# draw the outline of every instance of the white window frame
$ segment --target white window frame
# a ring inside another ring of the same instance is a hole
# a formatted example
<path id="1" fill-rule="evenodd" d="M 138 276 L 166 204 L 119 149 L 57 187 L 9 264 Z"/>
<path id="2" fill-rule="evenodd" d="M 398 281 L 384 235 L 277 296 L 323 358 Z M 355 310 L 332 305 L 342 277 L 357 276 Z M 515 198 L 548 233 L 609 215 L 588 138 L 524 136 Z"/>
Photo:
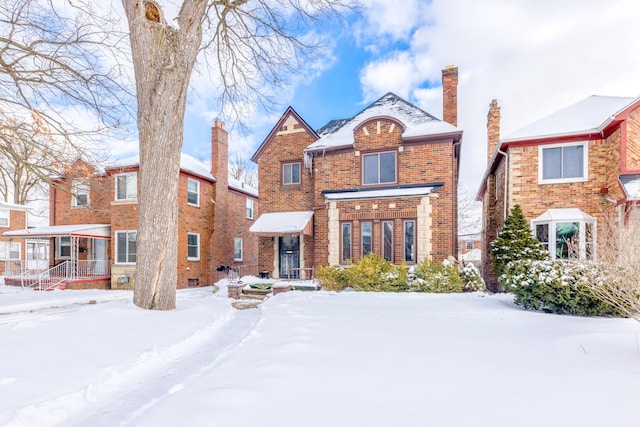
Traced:
<path id="1" fill-rule="evenodd" d="M 71 236 L 61 236 L 56 239 L 58 260 L 59 259 L 71 259 L 72 251 L 72 240 Z M 69 255 L 62 255 L 62 247 L 66 247 L 68 246 L 69 248 Z M 63 244 L 63 239 L 68 239 L 68 244 Z"/>
<path id="2" fill-rule="evenodd" d="M 89 183 L 85 180 L 72 180 L 72 198 L 71 202 L 73 207 L 88 207 L 90 204 L 90 187 Z M 82 204 L 78 204 L 78 200 L 77 196 L 80 194 L 81 196 L 82 194 L 86 195 L 86 203 Z"/>
<path id="3" fill-rule="evenodd" d="M 398 157 L 396 151 L 380 151 L 382 152 L 377 152 L 365 154 L 362 155 L 362 159 L 361 163 L 362 167 L 362 184 L 367 186 L 372 185 L 376 185 L 393 184 L 398 182 Z M 393 181 L 384 181 L 384 182 L 380 180 L 381 171 L 380 162 L 380 156 L 386 154 L 393 154 L 394 158 L 394 177 Z M 377 159 L 377 169 L 378 177 L 377 182 L 367 183 L 365 181 L 365 177 L 366 173 L 365 168 L 365 159 L 376 155 Z"/>
<path id="4" fill-rule="evenodd" d="M 591 257 L 588 259 L 596 259 L 597 226 L 596 221 L 588 221 L 583 218 L 572 219 L 531 221 L 531 228 L 533 235 L 537 238 L 536 226 L 541 225 L 548 225 L 548 231 L 547 242 L 540 242 L 546 245 L 551 258 L 553 260 L 557 259 L 556 242 L 557 224 L 568 223 L 579 223 L 579 231 L 578 235 L 579 239 L 579 259 L 583 260 L 587 259 L 587 243 L 586 224 L 592 224 L 591 249 Z"/>
<path id="5" fill-rule="evenodd" d="M 197 179 L 188 178 L 187 181 L 187 204 L 193 206 L 199 207 L 200 205 L 200 181 L 196 180 Z M 189 199 L 189 194 L 193 194 L 194 193 L 189 191 L 189 184 L 191 183 L 195 183 L 196 187 L 195 194 L 196 198 L 196 202 L 194 203 L 190 202 Z"/>
<path id="6" fill-rule="evenodd" d="M 246 199 L 246 218 L 251 219 L 255 218 L 254 217 L 254 210 L 255 204 L 253 199 L 248 197 Z"/>
<path id="7" fill-rule="evenodd" d="M 289 162 L 282 164 L 282 173 L 283 185 L 297 185 L 301 184 L 302 167 L 300 162 Z M 297 165 L 299 170 L 298 175 L 298 181 L 293 181 L 293 166 L 296 166 Z M 287 178 L 286 168 L 287 166 L 291 167 Z M 286 179 L 289 178 L 289 181 Z"/>
<path id="8" fill-rule="evenodd" d="M 9 228 L 10 226 L 10 209 L 2 208 L 0 208 L 0 227 L 4 227 Z"/>
<path id="9" fill-rule="evenodd" d="M 193 233 L 189 232 L 188 234 L 187 232 L 187 260 L 192 261 L 199 261 L 200 259 L 200 234 L 198 233 Z M 195 257 L 189 256 L 189 248 L 194 246 L 189 244 L 189 237 L 192 237 L 190 236 L 195 236 L 196 240 L 196 246 L 197 254 Z"/>
<path id="10" fill-rule="evenodd" d="M 21 260 L 21 242 L 5 241 L 0 243 L 0 253 L 1 259 L 6 261 L 17 260 Z M 17 253 L 18 257 L 11 257 L 11 253 Z M 17 250 L 11 250 L 11 248 L 17 248 Z"/>
<path id="11" fill-rule="evenodd" d="M 136 247 L 137 245 L 137 230 L 116 230 L 115 233 L 115 252 L 114 263 L 120 265 L 135 265 L 135 262 L 126 261 L 124 262 L 119 262 L 118 258 L 119 252 L 119 241 L 118 234 L 127 234 L 127 238 L 130 233 L 136 233 Z M 128 247 L 126 249 L 125 258 L 127 259 L 129 258 Z M 137 259 L 137 250 L 136 252 L 136 261 Z M 128 242 L 128 238 L 126 239 Z"/>
<path id="12" fill-rule="evenodd" d="M 115 201 L 126 201 L 137 200 L 137 172 L 129 172 L 127 173 L 115 174 Z M 120 177 L 125 177 L 126 179 L 125 198 L 119 198 L 119 194 L 118 189 L 119 189 L 118 182 Z M 133 197 L 129 191 L 129 185 L 134 185 L 134 190 Z M 130 183 L 130 177 L 133 177 L 134 181 L 133 183 Z"/>
<path id="13" fill-rule="evenodd" d="M 538 148 L 538 182 L 541 184 L 555 184 L 560 183 L 583 182 L 588 181 L 588 153 L 589 141 L 580 141 L 582 142 L 541 145 Z M 583 177 L 564 178 L 544 179 L 543 176 L 544 171 L 543 158 L 543 152 L 545 149 L 562 148 L 574 147 L 575 146 L 583 146 Z"/>
<path id="14" fill-rule="evenodd" d="M 243 239 L 241 238 L 236 237 L 235 239 L 234 237 L 234 261 L 243 261 Z M 239 245 L 239 252 L 240 256 L 238 258 L 237 254 L 238 248 L 238 243 Z"/>

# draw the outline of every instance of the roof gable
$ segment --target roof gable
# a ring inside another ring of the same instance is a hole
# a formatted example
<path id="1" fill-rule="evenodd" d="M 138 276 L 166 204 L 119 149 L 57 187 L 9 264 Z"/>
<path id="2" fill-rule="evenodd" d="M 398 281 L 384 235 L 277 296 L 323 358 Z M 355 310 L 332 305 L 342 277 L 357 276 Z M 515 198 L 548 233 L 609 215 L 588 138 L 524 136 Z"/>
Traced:
<path id="1" fill-rule="evenodd" d="M 315 139 L 317 139 L 318 135 L 290 105 L 258 148 L 251 158 L 252 161 L 256 163 L 266 148 L 276 136 L 282 132 L 285 133 L 293 133 L 298 131 L 303 132 L 305 131 Z M 300 127 L 296 129 L 294 125 L 299 125 Z"/>
<path id="2" fill-rule="evenodd" d="M 402 123 L 404 129 L 403 138 L 413 138 L 422 136 L 446 134 L 454 132 L 460 132 L 456 127 L 435 117 L 398 96 L 389 92 L 365 108 L 350 119 L 344 119 L 332 120 L 318 130 L 319 139 L 307 147 L 307 150 L 315 150 L 328 149 L 351 146 L 354 140 L 353 133 L 365 122 L 376 117 L 390 117 Z"/>

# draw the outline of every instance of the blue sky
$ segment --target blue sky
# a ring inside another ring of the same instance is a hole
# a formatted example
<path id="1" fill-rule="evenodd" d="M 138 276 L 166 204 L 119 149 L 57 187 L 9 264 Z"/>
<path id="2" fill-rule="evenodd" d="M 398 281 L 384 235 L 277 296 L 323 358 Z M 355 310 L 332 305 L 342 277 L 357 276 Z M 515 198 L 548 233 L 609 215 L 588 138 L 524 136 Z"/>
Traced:
<path id="1" fill-rule="evenodd" d="M 312 127 L 319 128 L 331 119 L 350 117 L 386 92 L 392 91 L 437 117 L 442 118 L 441 69 L 452 63 L 459 67 L 458 107 L 460 128 L 464 131 L 462 154 L 461 183 L 465 192 L 475 194 L 486 165 L 486 116 L 491 99 L 497 99 L 502 109 L 502 136 L 506 135 L 529 123 L 591 95 L 640 96 L 640 27 L 636 22 L 640 12 L 640 3 L 636 0 L 433 0 L 362 0 L 364 11 L 351 17 L 348 27 L 340 30 L 327 57 L 320 58 L 315 70 L 302 79 L 293 79 L 290 85 L 277 96 L 278 104 L 275 115 L 256 111 L 246 123 L 250 133 L 244 135 L 232 130 L 230 137 L 230 154 L 250 157 L 288 106 L 292 106 Z M 204 80 L 192 80 L 195 91 L 189 98 L 183 151 L 201 159 L 209 158 L 210 128 L 218 114 L 206 98 L 211 95 Z"/>

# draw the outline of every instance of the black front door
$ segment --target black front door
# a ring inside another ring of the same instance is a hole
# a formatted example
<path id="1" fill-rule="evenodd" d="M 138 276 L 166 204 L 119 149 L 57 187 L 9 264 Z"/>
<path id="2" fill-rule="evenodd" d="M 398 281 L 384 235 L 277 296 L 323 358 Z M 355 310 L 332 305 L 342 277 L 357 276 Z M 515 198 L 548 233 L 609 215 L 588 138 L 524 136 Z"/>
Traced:
<path id="1" fill-rule="evenodd" d="M 285 237 L 279 237 L 279 260 L 280 270 L 279 274 L 280 278 L 299 278 L 299 270 L 297 270 L 300 266 L 300 243 L 299 236 L 287 236 Z"/>

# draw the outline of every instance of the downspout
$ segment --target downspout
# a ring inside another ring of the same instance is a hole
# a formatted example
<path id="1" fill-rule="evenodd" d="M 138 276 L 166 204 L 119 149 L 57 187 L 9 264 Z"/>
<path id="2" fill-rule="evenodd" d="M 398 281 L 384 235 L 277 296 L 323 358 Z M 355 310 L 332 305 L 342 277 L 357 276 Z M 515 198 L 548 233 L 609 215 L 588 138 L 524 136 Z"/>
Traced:
<path id="1" fill-rule="evenodd" d="M 504 191 L 503 224 L 507 217 L 508 193 L 507 194 L 508 188 L 509 165 L 509 156 L 507 152 L 502 150 L 498 148 L 497 152 L 503 155 L 505 159 L 505 172 Z"/>
<path id="2" fill-rule="evenodd" d="M 459 207 L 458 204 L 459 200 L 458 196 L 459 176 L 460 152 L 455 161 L 457 162 L 456 169 L 456 182 L 454 195 L 456 203 L 455 202 L 456 210 L 455 215 L 456 218 L 455 231 L 452 236 L 453 241 L 451 247 L 455 249 L 453 255 L 457 260 L 460 249 L 458 246 L 458 239 L 459 217 L 457 211 Z M 456 146 L 460 146 L 461 150 L 461 139 L 457 140 L 459 141 L 453 143 L 453 152 L 456 153 Z"/>

